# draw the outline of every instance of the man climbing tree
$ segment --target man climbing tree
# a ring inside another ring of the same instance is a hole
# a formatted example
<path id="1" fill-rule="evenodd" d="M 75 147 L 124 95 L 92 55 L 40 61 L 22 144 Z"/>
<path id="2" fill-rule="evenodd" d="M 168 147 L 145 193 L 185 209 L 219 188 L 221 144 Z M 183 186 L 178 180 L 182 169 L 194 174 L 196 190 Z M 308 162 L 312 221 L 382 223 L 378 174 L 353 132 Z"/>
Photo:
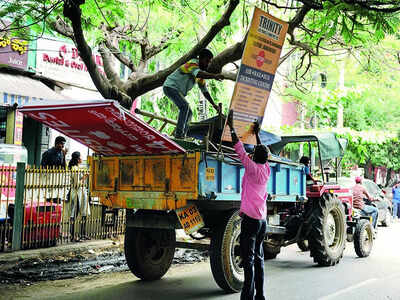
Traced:
<path id="1" fill-rule="evenodd" d="M 205 79 L 210 79 L 223 80 L 224 76 L 221 74 L 213 74 L 206 71 L 213 57 L 213 55 L 211 51 L 207 49 L 201 49 L 198 59 L 193 59 L 181 66 L 170 75 L 168 76 L 163 85 L 163 90 L 166 96 L 171 100 L 172 100 L 179 110 L 178 123 L 175 132 L 175 137 L 179 139 L 185 138 L 188 130 L 188 124 L 190 121 L 192 116 L 192 112 L 187 101 L 186 102 L 185 97 L 189 91 L 193 88 L 194 84 L 197 83 L 204 96 L 211 104 L 215 110 L 219 112 L 219 108 L 212 98 L 206 87 Z"/>

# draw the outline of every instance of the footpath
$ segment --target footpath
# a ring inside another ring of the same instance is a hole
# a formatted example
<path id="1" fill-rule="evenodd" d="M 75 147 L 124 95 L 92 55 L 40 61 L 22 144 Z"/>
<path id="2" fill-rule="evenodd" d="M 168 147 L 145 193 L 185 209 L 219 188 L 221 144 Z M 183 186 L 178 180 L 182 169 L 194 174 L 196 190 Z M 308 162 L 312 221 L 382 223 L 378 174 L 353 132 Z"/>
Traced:
<path id="1" fill-rule="evenodd" d="M 70 244 L 60 245 L 53 247 L 17 251 L 6 253 L 0 253 L 0 283 L 4 284 L 13 283 L 28 283 L 36 281 L 63 279 L 107 271 L 114 271 L 127 270 L 125 259 L 123 252 L 123 243 L 118 240 L 96 240 Z"/>
<path id="2" fill-rule="evenodd" d="M 117 272 L 129 270 L 125 260 L 123 241 L 123 237 L 118 239 L 108 240 L 95 240 L 69 244 L 64 244 L 53 247 L 26 250 L 4 253 L 0 253 L 0 284 L 24 284 L 28 285 L 34 282 L 41 281 L 73 278 L 82 276 L 107 272 Z M 173 264 L 189 264 L 206 260 L 208 257 L 208 251 L 203 251 L 187 249 L 176 249 Z M 177 239 L 182 240 L 178 232 Z"/>

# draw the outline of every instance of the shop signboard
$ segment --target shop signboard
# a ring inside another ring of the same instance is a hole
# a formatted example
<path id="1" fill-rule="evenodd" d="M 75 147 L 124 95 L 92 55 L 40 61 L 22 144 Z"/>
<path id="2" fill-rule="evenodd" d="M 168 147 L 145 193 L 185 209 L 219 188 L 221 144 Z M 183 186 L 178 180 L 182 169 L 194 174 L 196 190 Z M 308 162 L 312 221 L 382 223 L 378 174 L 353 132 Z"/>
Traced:
<path id="1" fill-rule="evenodd" d="M 272 87 L 281 52 L 288 27 L 287 23 L 270 15 L 262 10 L 255 8 L 240 66 L 230 106 L 234 111 L 234 121 L 235 129 L 241 141 L 250 144 L 256 144 L 254 135 L 251 135 L 251 124 L 255 121 L 262 123 L 263 118 L 268 100 Z M 228 129 L 225 128 L 222 140 L 230 141 L 231 137 Z"/>
<path id="2" fill-rule="evenodd" d="M 14 137 L 14 144 L 17 145 L 22 145 L 23 124 L 23 114 L 17 111 L 15 113 L 15 118 Z"/>
<path id="3" fill-rule="evenodd" d="M 75 86 L 96 90 L 88 71 L 84 63 L 78 53 L 78 49 L 72 44 L 62 41 L 57 41 L 49 39 L 41 38 L 37 40 L 36 72 L 47 78 Z M 97 66 L 100 73 L 104 74 L 103 63 L 100 53 L 94 51 L 93 58 Z"/>
<path id="4" fill-rule="evenodd" d="M 4 37 L 0 37 L 0 65 L 4 65 L 9 67 L 26 70 L 28 61 L 28 42 L 21 39 L 15 38 L 10 38 L 6 36 L 2 36 Z"/>
<path id="5" fill-rule="evenodd" d="M 75 140 L 90 148 L 99 154 L 108 155 L 160 154 L 169 153 L 182 153 L 186 151 L 173 141 L 159 132 L 137 117 L 121 107 L 117 102 L 110 100 L 95 100 L 91 101 L 87 100 L 78 101 L 70 100 L 65 100 L 61 101 L 40 101 L 28 103 L 19 109 L 22 113 Z"/>

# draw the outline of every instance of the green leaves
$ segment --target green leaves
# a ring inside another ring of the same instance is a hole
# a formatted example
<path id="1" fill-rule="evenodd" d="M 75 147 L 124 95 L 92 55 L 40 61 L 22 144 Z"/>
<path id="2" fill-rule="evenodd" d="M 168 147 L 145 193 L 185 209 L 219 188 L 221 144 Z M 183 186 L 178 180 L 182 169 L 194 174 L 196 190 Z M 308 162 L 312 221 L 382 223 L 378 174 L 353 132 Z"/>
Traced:
<path id="1" fill-rule="evenodd" d="M 383 133 L 380 134 L 380 138 L 374 139 L 373 135 L 366 138 L 354 132 L 340 135 L 348 140 L 348 146 L 345 153 L 344 159 L 344 164 L 350 166 L 355 164 L 364 165 L 370 163 L 374 166 L 384 166 L 389 169 L 392 169 L 396 171 L 400 170 L 400 143 L 398 138 L 393 136 L 387 135 Z M 381 139 L 383 134 L 383 140 Z"/>

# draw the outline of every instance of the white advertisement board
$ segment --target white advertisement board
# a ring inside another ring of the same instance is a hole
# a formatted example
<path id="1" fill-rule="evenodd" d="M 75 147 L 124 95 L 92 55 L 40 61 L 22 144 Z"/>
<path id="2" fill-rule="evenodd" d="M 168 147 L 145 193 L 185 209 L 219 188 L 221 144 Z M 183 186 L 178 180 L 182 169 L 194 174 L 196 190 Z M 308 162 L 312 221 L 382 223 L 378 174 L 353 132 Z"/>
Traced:
<path id="1" fill-rule="evenodd" d="M 96 89 L 93 83 L 85 65 L 79 55 L 77 49 L 74 44 L 42 38 L 37 40 L 36 72 L 41 74 L 44 77 L 64 83 L 95 90 Z M 100 53 L 93 51 L 94 60 L 99 68 L 100 72 L 104 73 L 103 64 Z"/>

